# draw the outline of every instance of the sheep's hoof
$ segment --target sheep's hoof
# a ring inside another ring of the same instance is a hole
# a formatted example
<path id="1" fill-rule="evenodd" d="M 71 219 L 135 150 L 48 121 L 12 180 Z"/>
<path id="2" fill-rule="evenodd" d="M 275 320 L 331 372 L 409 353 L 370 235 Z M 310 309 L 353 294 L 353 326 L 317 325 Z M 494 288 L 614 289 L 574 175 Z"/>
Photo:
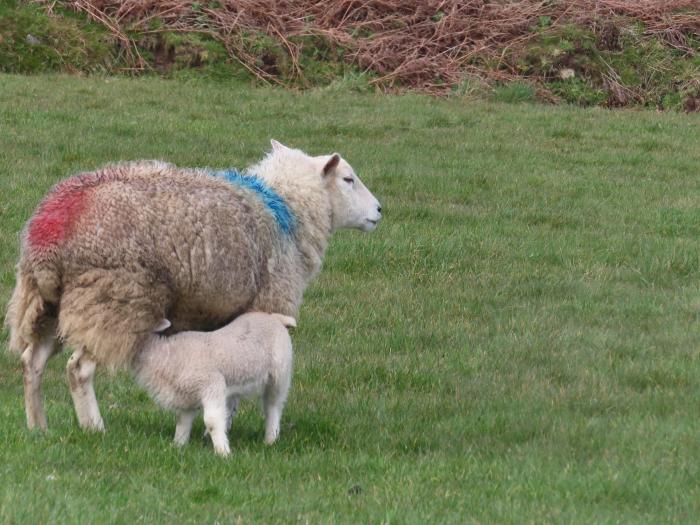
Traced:
<path id="1" fill-rule="evenodd" d="M 42 419 L 35 418 L 29 419 L 28 417 L 27 426 L 28 430 L 32 431 L 43 432 L 48 430 L 47 424 L 45 419 L 41 420 Z"/>

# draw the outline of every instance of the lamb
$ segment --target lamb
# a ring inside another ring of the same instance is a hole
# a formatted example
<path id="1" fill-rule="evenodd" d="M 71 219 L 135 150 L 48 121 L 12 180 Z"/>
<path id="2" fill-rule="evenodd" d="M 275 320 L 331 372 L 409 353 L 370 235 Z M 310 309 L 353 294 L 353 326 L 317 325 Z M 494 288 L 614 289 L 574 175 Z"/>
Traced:
<path id="1" fill-rule="evenodd" d="M 154 335 L 136 355 L 131 366 L 137 381 L 159 405 L 179 413 L 174 442 L 180 447 L 189 441 L 192 424 L 199 408 L 203 408 L 203 416 L 207 431 L 211 437 L 216 453 L 226 456 L 230 453 L 227 431 L 240 399 L 254 395 L 262 395 L 266 423 L 265 442 L 271 444 L 275 442 L 279 434 L 281 416 L 291 382 L 292 366 L 292 343 L 286 328 L 297 326 L 294 318 L 274 313 L 249 312 L 240 316 L 224 327 L 212 332 L 189 331 L 166 337 Z M 167 328 L 170 323 L 166 321 L 156 329 Z"/>
<path id="2" fill-rule="evenodd" d="M 187 169 L 156 161 L 121 163 L 71 177 L 55 186 L 28 222 L 22 236 L 15 289 L 10 300 L 6 320 L 10 333 L 10 349 L 22 357 L 28 428 L 47 428 L 41 385 L 46 362 L 65 344 L 75 349 L 67 364 L 68 380 L 79 424 L 84 428 L 105 431 L 95 394 L 92 378 L 98 365 L 113 369 L 126 368 L 161 319 L 171 320 L 170 334 L 188 330 L 209 330 L 219 328 L 244 312 L 253 310 L 296 317 L 306 287 L 319 271 L 330 236 L 338 228 L 351 228 L 373 232 L 382 216 L 380 204 L 359 179 L 350 165 L 337 154 L 313 157 L 272 140 L 272 149 L 264 159 L 243 173 Z"/>

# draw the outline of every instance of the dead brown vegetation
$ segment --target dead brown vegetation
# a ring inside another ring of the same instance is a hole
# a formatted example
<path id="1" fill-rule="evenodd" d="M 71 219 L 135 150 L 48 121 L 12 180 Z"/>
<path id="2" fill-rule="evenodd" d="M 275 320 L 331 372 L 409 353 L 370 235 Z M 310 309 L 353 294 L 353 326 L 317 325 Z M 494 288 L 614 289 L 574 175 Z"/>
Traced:
<path id="1" fill-rule="evenodd" d="M 373 74 L 373 83 L 386 89 L 401 86 L 438 94 L 459 83 L 467 73 L 490 80 L 509 80 L 520 74 L 507 57 L 543 31 L 555 30 L 559 25 L 574 23 L 596 31 L 600 36 L 602 46 L 616 46 L 617 19 L 641 23 L 646 34 L 659 37 L 666 45 L 691 54 L 690 39 L 700 38 L 700 5 L 697 0 L 521 0 L 367 0 L 226 0 L 214 1 L 166 0 L 82 0 L 54 1 L 40 0 L 50 9 L 57 4 L 82 12 L 103 24 L 119 39 L 133 69 L 148 67 L 130 35 L 168 31 L 205 33 L 222 42 L 230 54 L 258 77 L 268 82 L 285 83 L 282 78 L 245 44 L 251 34 L 263 33 L 278 42 L 291 61 L 293 74 L 303 78 L 301 59 L 303 37 L 323 38 L 329 45 L 344 49 L 343 60 Z"/>

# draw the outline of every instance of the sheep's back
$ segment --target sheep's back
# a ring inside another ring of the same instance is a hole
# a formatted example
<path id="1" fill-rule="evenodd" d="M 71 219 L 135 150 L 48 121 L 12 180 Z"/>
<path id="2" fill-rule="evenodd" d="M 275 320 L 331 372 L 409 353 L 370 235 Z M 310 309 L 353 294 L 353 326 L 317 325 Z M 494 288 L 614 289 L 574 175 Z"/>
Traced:
<path id="1" fill-rule="evenodd" d="M 93 207 L 84 217 L 72 246 L 73 253 L 68 259 L 80 273 L 81 266 L 128 267 L 142 268 L 162 278 L 172 290 L 175 297 L 168 313 L 176 329 L 200 327 L 208 321 L 215 323 L 229 318 L 251 301 L 266 278 L 266 260 L 271 250 L 273 227 L 263 205 L 245 191 L 225 183 L 212 185 L 205 178 L 193 176 L 191 180 L 174 180 L 180 183 L 171 186 L 160 180 L 153 184 L 140 185 L 118 182 L 107 185 L 97 193 Z"/>
<path id="2" fill-rule="evenodd" d="M 62 290 L 60 301 L 59 330 L 68 343 L 88 347 L 99 361 L 116 366 L 126 364 L 147 333 L 166 315 L 171 321 L 174 330 L 207 329 L 220 325 L 247 307 L 267 280 L 267 265 L 275 235 L 275 224 L 260 201 L 250 192 L 197 170 L 181 170 L 171 166 L 130 164 L 114 166 L 97 172 L 99 176 L 82 175 L 68 187 L 81 200 L 69 222 L 61 225 L 61 234 L 39 246 L 29 245 L 27 252 L 40 263 L 49 258 L 60 275 Z M 54 225 L 45 219 L 39 226 Z"/>

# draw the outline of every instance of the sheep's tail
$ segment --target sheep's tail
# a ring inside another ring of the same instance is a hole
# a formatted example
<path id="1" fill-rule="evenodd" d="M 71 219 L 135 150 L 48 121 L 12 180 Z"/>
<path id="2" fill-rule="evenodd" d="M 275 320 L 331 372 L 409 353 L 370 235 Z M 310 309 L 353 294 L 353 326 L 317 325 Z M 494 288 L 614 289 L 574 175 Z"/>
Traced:
<path id="1" fill-rule="evenodd" d="M 55 329 L 55 302 L 58 298 L 60 280 L 60 276 L 48 266 L 31 271 L 20 265 L 17 272 L 16 284 L 7 308 L 5 323 L 10 333 L 9 350 L 19 356 L 28 346 L 40 340 L 44 334 Z"/>
<path id="2" fill-rule="evenodd" d="M 271 315 L 281 322 L 284 326 L 288 328 L 291 327 L 295 327 L 297 326 L 295 318 L 277 313 L 272 313 Z"/>
<path id="3" fill-rule="evenodd" d="M 129 367 L 133 358 L 153 332 L 155 327 L 166 317 L 166 312 L 171 302 L 171 292 L 160 277 L 143 269 L 113 268 L 108 269 L 94 268 L 70 280 L 70 286 L 64 289 L 61 298 L 58 331 L 65 344 L 74 348 L 85 347 L 97 362 L 111 370 Z"/>

